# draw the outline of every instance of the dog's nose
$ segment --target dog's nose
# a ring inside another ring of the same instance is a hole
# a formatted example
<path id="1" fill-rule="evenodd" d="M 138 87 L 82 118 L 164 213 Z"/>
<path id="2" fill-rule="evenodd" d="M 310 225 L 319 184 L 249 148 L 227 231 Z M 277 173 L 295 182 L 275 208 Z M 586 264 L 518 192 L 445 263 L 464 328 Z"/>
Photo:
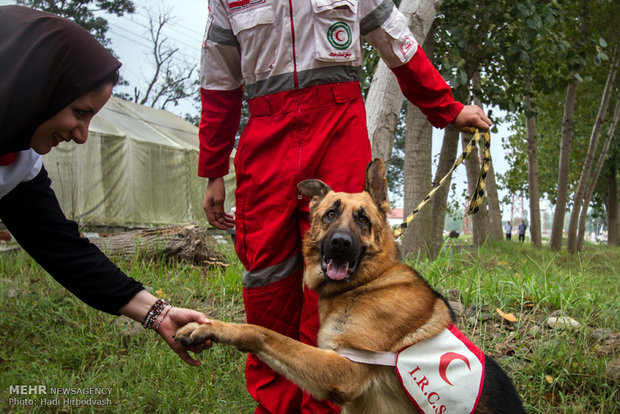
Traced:
<path id="1" fill-rule="evenodd" d="M 331 247 L 335 249 L 340 251 L 350 249 L 353 243 L 352 237 L 349 233 L 341 232 L 335 232 L 332 236 L 330 241 Z"/>

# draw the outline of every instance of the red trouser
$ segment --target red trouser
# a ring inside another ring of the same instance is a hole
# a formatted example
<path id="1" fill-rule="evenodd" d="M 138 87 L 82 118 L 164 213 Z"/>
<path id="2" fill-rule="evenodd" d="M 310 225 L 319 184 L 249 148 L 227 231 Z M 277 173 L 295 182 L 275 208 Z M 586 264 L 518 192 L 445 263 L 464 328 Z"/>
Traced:
<path id="1" fill-rule="evenodd" d="M 248 322 L 264 326 L 309 344 L 316 345 L 316 334 L 318 330 L 317 296 L 315 292 L 303 291 L 302 278 L 301 237 L 309 227 L 307 198 L 298 195 L 297 185 L 301 180 L 312 178 L 321 179 L 336 191 L 361 192 L 364 186 L 366 165 L 371 161 L 371 151 L 367 133 L 365 110 L 358 82 L 322 85 L 255 98 L 249 102 L 251 116 L 239 143 L 235 160 L 237 184 L 236 195 L 236 251 L 246 270 L 243 283 L 245 308 Z M 254 355 L 249 355 L 246 366 L 247 389 L 259 404 L 256 412 L 277 414 L 308 413 L 338 413 L 339 409 L 304 394 L 293 384 L 273 371 Z"/>

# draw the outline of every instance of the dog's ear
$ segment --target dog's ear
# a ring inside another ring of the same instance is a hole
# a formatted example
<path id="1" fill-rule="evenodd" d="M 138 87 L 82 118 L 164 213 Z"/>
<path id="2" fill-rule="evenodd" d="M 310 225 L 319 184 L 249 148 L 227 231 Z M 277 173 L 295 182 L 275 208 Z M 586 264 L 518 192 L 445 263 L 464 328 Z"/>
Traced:
<path id="1" fill-rule="evenodd" d="M 379 210 L 386 214 L 389 208 L 389 203 L 387 195 L 387 190 L 388 186 L 385 174 L 385 166 L 383 160 L 379 158 L 375 158 L 367 167 L 366 172 L 366 178 L 365 189 L 371 196 L 376 205 L 378 206 Z"/>
<path id="2" fill-rule="evenodd" d="M 317 196 L 320 201 L 325 195 L 331 191 L 330 187 L 322 181 L 317 179 L 309 179 L 298 183 L 297 187 L 300 192 L 305 195 L 312 199 Z"/>

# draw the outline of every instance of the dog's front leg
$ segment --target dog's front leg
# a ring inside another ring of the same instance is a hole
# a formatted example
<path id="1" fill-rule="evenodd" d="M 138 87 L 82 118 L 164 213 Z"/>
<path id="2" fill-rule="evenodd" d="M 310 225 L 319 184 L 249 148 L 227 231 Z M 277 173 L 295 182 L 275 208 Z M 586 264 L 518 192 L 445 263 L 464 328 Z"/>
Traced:
<path id="1" fill-rule="evenodd" d="M 193 322 L 186 325 L 179 329 L 175 335 L 175 339 L 182 344 L 186 346 L 193 344 L 202 343 L 207 340 L 211 340 L 215 342 L 235 346 L 239 351 L 254 353 L 260 348 L 261 338 L 261 333 L 254 329 L 252 325 L 228 323 L 215 320 L 211 320 L 211 324 L 200 324 Z"/>
<path id="2" fill-rule="evenodd" d="M 249 324 L 237 324 L 218 321 L 212 321 L 212 323 L 201 325 L 192 322 L 177 331 L 176 339 L 184 345 L 203 342 L 208 340 L 234 346 L 239 350 L 255 354 L 273 369 L 286 377 L 319 399 L 325 399 L 341 405 L 359 396 L 367 384 L 369 373 L 368 366 L 349 361 L 332 351 L 320 349 L 300 342 L 263 327 Z"/>

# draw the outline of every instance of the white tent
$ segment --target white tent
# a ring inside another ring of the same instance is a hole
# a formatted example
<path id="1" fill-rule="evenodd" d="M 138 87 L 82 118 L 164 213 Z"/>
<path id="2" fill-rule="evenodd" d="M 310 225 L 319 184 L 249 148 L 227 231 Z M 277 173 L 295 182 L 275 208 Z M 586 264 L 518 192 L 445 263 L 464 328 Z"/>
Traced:
<path id="1" fill-rule="evenodd" d="M 206 180 L 197 176 L 198 148 L 198 128 L 169 112 L 137 104 L 113 97 L 91 121 L 87 143 L 81 145 L 63 143 L 44 156 L 44 164 L 52 180 L 52 186 L 67 216 L 86 226 L 107 226 L 138 227 L 195 222 L 206 225 L 206 218 L 202 207 Z M 234 204 L 234 168 L 232 164 L 233 153 L 230 161 L 231 171 L 226 177 L 227 194 L 226 205 L 228 211 Z"/>

